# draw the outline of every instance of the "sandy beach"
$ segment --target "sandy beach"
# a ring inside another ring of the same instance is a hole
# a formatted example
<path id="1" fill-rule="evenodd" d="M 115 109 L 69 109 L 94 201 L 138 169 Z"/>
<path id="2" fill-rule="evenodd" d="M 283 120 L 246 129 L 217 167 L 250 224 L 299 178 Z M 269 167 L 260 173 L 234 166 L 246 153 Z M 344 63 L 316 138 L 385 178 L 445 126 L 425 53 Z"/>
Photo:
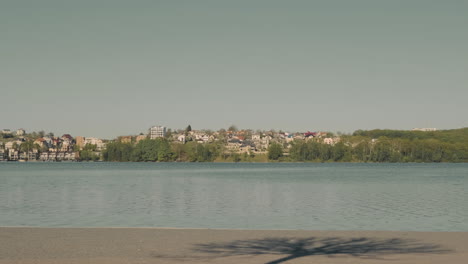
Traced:
<path id="1" fill-rule="evenodd" d="M 73 264 L 96 263 L 226 263 L 263 263 L 267 264 L 282 263 L 449 263 L 468 263 L 468 232 L 398 232 L 376 231 L 313 231 L 291 230 L 238 230 L 192 229 L 128 228 L 31 228 L 1 227 L 0 232 L 0 264 L 11 264 L 15 263 L 30 264 L 34 263 L 41 264 L 69 263 Z"/>

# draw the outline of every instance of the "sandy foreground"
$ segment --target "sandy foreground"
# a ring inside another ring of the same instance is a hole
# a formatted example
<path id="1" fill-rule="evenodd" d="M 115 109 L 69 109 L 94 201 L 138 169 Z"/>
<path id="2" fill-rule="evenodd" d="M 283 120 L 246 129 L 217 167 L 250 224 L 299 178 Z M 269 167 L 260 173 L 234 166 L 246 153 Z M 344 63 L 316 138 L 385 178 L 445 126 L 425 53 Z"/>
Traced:
<path id="1" fill-rule="evenodd" d="M 375 231 L 297 231 L 189 229 L 127 228 L 26 228 L 0 227 L 0 264 L 22 263 L 26 264 L 37 263 L 51 264 L 60 263 L 80 264 L 85 263 L 226 263 L 261 263 L 265 264 L 284 263 L 400 263 L 442 263 L 447 264 L 468 263 L 468 232 L 397 232 Z"/>

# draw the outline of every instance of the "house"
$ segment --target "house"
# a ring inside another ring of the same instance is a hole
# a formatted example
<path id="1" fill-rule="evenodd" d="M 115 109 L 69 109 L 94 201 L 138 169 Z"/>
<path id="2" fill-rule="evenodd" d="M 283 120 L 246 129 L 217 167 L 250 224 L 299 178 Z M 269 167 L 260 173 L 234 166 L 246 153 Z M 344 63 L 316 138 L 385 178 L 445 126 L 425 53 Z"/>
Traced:
<path id="1" fill-rule="evenodd" d="M 252 140 L 255 141 L 260 141 L 261 139 L 261 135 L 259 134 L 253 134 L 252 136 Z"/>
<path id="2" fill-rule="evenodd" d="M 270 142 L 273 138 L 269 135 L 256 136 L 252 135 L 252 140 L 256 147 L 257 151 L 264 150 L 266 150 L 268 147 L 270 143 Z"/>
<path id="3" fill-rule="evenodd" d="M 2 134 L 12 134 L 11 130 L 9 129 L 3 129 L 2 132 Z"/>
<path id="4" fill-rule="evenodd" d="M 67 152 L 67 151 L 71 151 L 73 148 L 73 142 L 74 144 L 73 137 L 69 134 L 63 134 L 61 138 L 61 146 L 60 151 Z"/>
<path id="5" fill-rule="evenodd" d="M 26 152 L 19 152 L 19 160 L 27 160 L 27 156 L 28 156 Z"/>
<path id="6" fill-rule="evenodd" d="M 182 134 L 183 135 L 179 135 L 177 138 L 177 141 L 180 142 L 185 143 L 186 141 L 186 136 Z"/>
<path id="7" fill-rule="evenodd" d="M 21 128 L 17 130 L 16 133 L 17 136 L 22 136 L 26 134 L 26 131 L 23 129 Z"/>
<path id="8" fill-rule="evenodd" d="M 39 155 L 37 151 L 37 150 L 35 151 L 29 151 L 27 157 L 28 157 L 28 161 L 36 161 L 38 159 L 38 155 Z"/>
<path id="9" fill-rule="evenodd" d="M 75 160 L 76 156 L 75 152 L 65 152 L 65 156 L 64 159 L 67 160 Z"/>
<path id="10" fill-rule="evenodd" d="M 21 145 L 22 141 L 18 140 L 14 141 L 10 141 L 6 143 L 5 144 L 5 149 L 13 149 L 15 146 L 18 147 Z"/>
<path id="11" fill-rule="evenodd" d="M 243 141 L 239 148 L 239 153 L 252 153 L 256 151 L 256 147 L 254 143 L 250 141 Z"/>
<path id="12" fill-rule="evenodd" d="M 227 141 L 226 149 L 232 152 L 239 152 L 240 149 L 242 145 L 242 142 L 238 139 L 231 139 Z"/>
<path id="13" fill-rule="evenodd" d="M 72 141 L 63 141 L 61 144 L 61 148 L 60 146 L 59 151 L 65 152 L 69 151 L 73 149 L 73 146 Z"/>
<path id="14" fill-rule="evenodd" d="M 54 139 L 50 137 L 43 137 L 43 142 L 45 146 L 49 148 L 53 148 L 54 147 L 54 143 L 55 143 Z"/>
<path id="15" fill-rule="evenodd" d="M 39 138 L 35 140 L 34 143 L 35 144 L 39 145 L 41 148 L 47 147 L 47 145 L 44 138 Z"/>
<path id="16" fill-rule="evenodd" d="M 96 150 L 99 151 L 103 150 L 105 148 L 105 144 L 101 139 L 90 137 L 88 138 L 87 136 L 84 141 L 84 145 L 90 144 L 95 145 L 96 145 Z"/>
<path id="17" fill-rule="evenodd" d="M 136 137 L 136 143 L 137 143 L 142 140 L 147 139 L 147 135 L 139 135 L 137 136 Z"/>
<path id="18" fill-rule="evenodd" d="M 17 151 L 11 150 L 10 149 L 8 153 L 9 159 L 9 160 L 16 161 L 19 159 L 19 152 Z"/>
<path id="19" fill-rule="evenodd" d="M 39 157 L 40 160 L 43 161 L 47 161 L 49 158 L 49 153 L 47 152 L 42 152 Z"/>
<path id="20" fill-rule="evenodd" d="M 317 133 L 316 132 L 312 132 L 308 131 L 309 132 L 304 133 L 304 137 L 307 138 L 312 137 L 312 138 L 317 136 Z"/>
<path id="21" fill-rule="evenodd" d="M 57 152 L 56 155 L 56 160 L 63 161 L 61 160 L 65 160 L 65 152 Z"/>
<path id="22" fill-rule="evenodd" d="M 119 142 L 124 143 L 131 143 L 132 141 L 132 136 L 120 136 L 118 139 Z"/>
<path id="23" fill-rule="evenodd" d="M 340 138 L 324 138 L 323 141 L 324 144 L 333 145 L 339 142 L 340 140 Z"/>

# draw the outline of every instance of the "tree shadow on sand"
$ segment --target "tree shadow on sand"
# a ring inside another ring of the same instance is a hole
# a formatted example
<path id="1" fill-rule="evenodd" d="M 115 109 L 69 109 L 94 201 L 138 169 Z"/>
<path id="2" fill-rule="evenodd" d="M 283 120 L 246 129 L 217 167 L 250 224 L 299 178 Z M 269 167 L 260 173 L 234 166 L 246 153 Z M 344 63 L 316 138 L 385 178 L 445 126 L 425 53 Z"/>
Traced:
<path id="1" fill-rule="evenodd" d="M 261 255 L 265 254 L 276 255 L 287 255 L 265 264 L 276 264 L 303 257 L 324 255 L 330 257 L 342 255 L 347 255 L 365 258 L 379 258 L 379 256 L 394 254 L 440 254 L 452 252 L 449 250 L 445 249 L 438 245 L 423 243 L 414 240 L 400 239 L 396 238 L 392 239 L 360 238 L 341 238 L 337 237 L 321 238 L 309 237 L 311 238 L 272 238 L 245 240 L 238 240 L 230 242 L 215 243 L 197 244 L 193 249 L 195 252 L 207 254 L 215 258 L 222 257 L 249 255 Z"/>

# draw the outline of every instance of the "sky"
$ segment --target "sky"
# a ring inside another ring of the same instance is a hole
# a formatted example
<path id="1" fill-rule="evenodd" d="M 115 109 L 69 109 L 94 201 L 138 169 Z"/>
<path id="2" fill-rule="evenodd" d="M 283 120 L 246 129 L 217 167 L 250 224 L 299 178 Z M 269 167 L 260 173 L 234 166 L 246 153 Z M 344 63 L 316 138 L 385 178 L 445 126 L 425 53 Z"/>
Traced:
<path id="1" fill-rule="evenodd" d="M 399 0 L 307 1 L 206 0 L 130 1 L 110 0 L 50 1 L 0 0 L 0 128 L 52 131 L 56 134 L 70 133 L 74 136 L 111 138 L 145 132 L 153 125 L 162 125 L 173 129 L 184 128 L 190 124 L 193 129 L 220 129 L 235 124 L 238 128 L 273 129 L 288 131 L 316 131 L 351 132 L 358 129 L 411 129 L 417 127 L 448 129 L 468 126 L 468 1 Z"/>

